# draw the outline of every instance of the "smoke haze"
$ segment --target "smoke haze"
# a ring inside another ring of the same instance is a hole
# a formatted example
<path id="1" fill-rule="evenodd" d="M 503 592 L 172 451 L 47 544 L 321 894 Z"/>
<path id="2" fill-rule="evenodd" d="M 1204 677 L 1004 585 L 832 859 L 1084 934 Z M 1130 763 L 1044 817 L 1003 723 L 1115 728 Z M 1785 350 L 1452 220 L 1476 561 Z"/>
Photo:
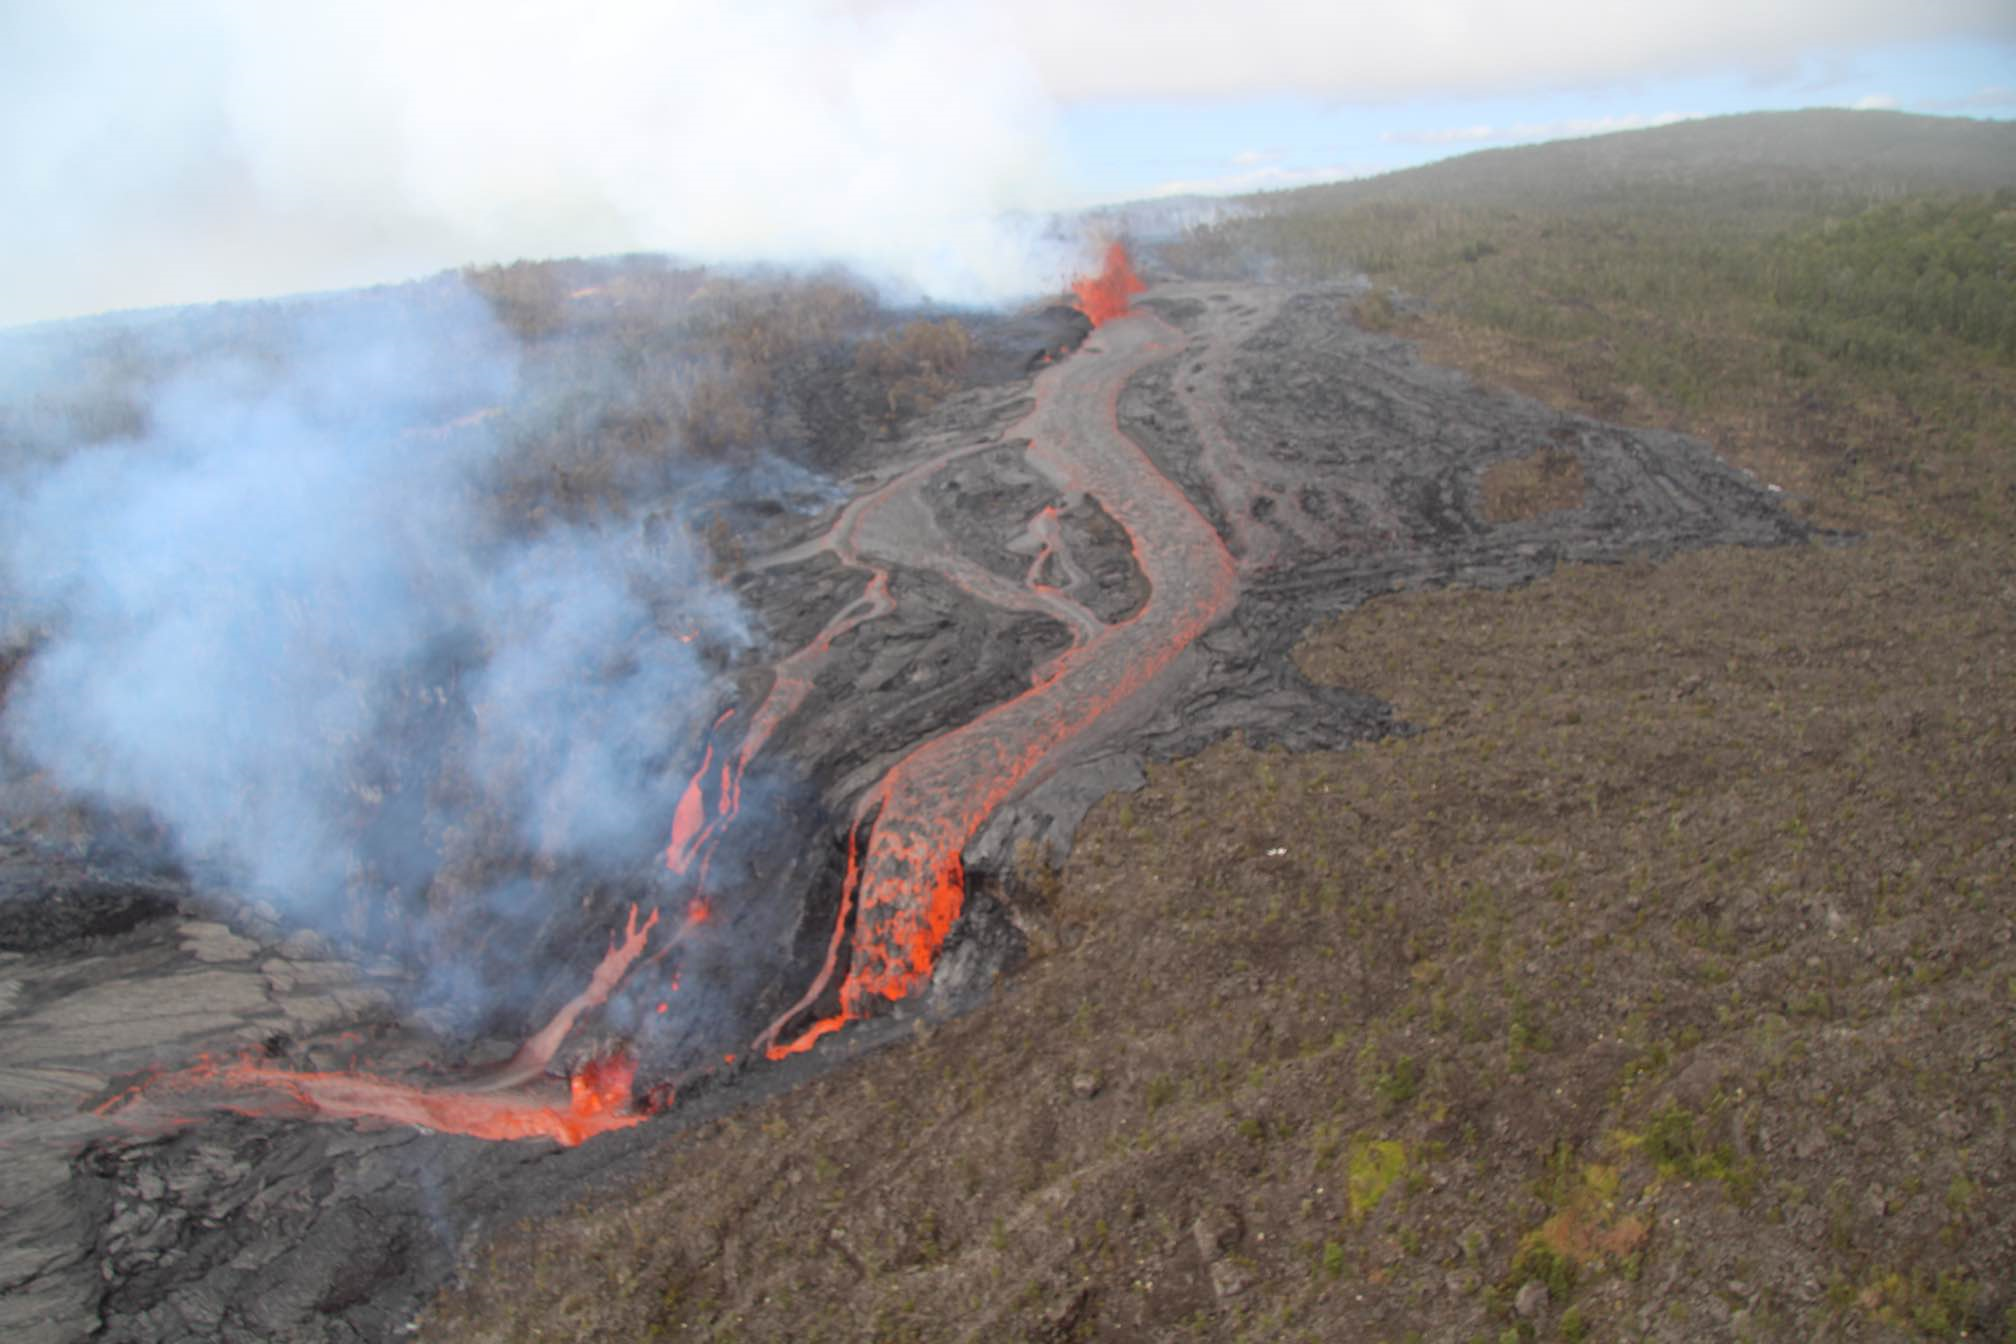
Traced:
<path id="1" fill-rule="evenodd" d="M 36 259 L 9 280 L 0 320 L 367 284 L 477 262 L 663 249 L 716 262 L 841 260 L 885 285 L 952 302 L 986 302 L 1059 289 L 1078 255 L 1006 215 L 1052 194 L 1050 103 L 997 16 L 973 5 L 677 4 L 563 6 L 556 3 L 275 5 L 193 0 L 181 5 L 12 6 L 0 20 L 0 148 L 19 198 L 38 202 L 31 219 L 8 222 L 12 254 Z"/>
<path id="2" fill-rule="evenodd" d="M 1801 81 L 1897 100 L 1857 81 L 1893 79 L 1899 56 L 1933 43 L 1978 43 L 2003 55 L 1979 95 L 2004 108 L 2016 13 L 2004 0 L 1789 0 L 1768 6 L 1725 0 L 1670 7 L 1548 0 L 1522 5 L 1446 0 L 1383 8 L 1269 0 L 1172 5 L 1135 0 L 759 0 L 716 5 L 690 0 L 455 0 L 277 4 L 248 0 L 0 5 L 0 177 L 27 208 L 0 218 L 0 324 L 131 307 L 352 287 L 468 264 L 663 249 L 711 262 L 839 260 L 887 286 L 949 302 L 985 302 L 1055 291 L 1082 257 L 1028 224 L 1034 213 L 1192 182 L 1235 190 L 1404 165 L 1390 153 L 1442 128 L 1585 122 L 1747 109 L 1646 91 L 1649 82 L 1728 76 L 1771 102 L 1830 100 Z M 1487 101 L 1569 91 L 1616 100 L 1514 109 Z M 1251 169 L 1287 144 L 1296 160 L 1269 176 Z M 1289 95 L 1287 121 L 1254 110 Z M 1340 106 L 1362 109 L 1362 123 L 1329 119 Z"/>
<path id="3" fill-rule="evenodd" d="M 358 900 L 415 908 L 437 866 L 480 840 L 491 853 L 648 870 L 677 796 L 656 754 L 691 730 L 707 676 L 696 647 L 735 648 L 746 638 L 737 607 L 710 583 L 682 528 L 612 519 L 596 527 L 503 528 L 482 506 L 504 417 L 474 415 L 513 399 L 518 355 L 480 298 L 448 282 L 340 301 L 295 306 L 257 358 L 193 357 L 155 392 L 142 436 L 78 448 L 0 480 L 0 599 L 36 647 L 6 695 L 4 726 L 10 744 L 65 789 L 148 810 L 171 826 L 185 854 L 222 868 L 299 922 L 353 932 Z"/>

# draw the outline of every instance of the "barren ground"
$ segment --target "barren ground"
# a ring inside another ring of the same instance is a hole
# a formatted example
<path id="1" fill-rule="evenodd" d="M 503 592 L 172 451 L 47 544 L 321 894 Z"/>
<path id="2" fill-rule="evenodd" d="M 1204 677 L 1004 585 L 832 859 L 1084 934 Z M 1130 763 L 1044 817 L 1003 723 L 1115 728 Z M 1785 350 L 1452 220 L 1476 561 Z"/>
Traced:
<path id="1" fill-rule="evenodd" d="M 967 987 L 838 1039 L 846 1067 L 743 1073 L 651 1125 L 556 1158 L 518 1146 L 230 1118 L 166 1140 L 95 1147 L 72 1178 L 110 1337 L 379 1338 L 446 1276 L 418 1328 L 423 1339 L 1599 1339 L 1992 1337 L 2007 1328 L 2016 1234 L 2008 1208 L 2016 959 L 2008 914 L 2016 778 L 2007 669 L 2016 627 L 2016 573 L 2006 536 L 1886 528 L 1804 477 L 1791 507 L 1676 434 L 1630 432 L 1484 389 L 1350 323 L 1350 293 L 1200 286 L 1162 292 L 1158 312 L 1192 345 L 1128 383 L 1116 420 L 1219 530 L 1241 567 L 1241 603 L 1117 728 L 1068 753 L 969 850 L 996 936 L 962 976 L 998 975 L 977 1012 Z M 1028 614 L 977 628 L 973 595 L 918 570 L 898 574 L 891 623 L 842 647 L 787 742 L 829 816 L 941 715 L 1008 696 L 1067 636 Z M 916 495 L 970 563 L 1012 576 L 1027 558 L 983 526 L 1001 498 L 1039 509 L 1051 495 L 1006 446 L 961 456 L 962 489 Z M 212 925 L 194 936 L 241 1023 L 320 1014 L 316 948 L 266 949 Z M 1137 609 L 1139 577 L 1113 540 L 1116 512 L 1059 496 L 1068 565 L 1045 579 L 1109 627 Z M 1011 392 L 955 398 L 873 480 L 1014 423 Z M 860 591 L 843 571 L 803 585 L 752 578 L 744 597 L 800 639 Z M 47 974 L 8 1004 L 21 1052 L 58 991 Z M 100 949 L 187 975 L 143 923 Z M 932 715 L 892 667 L 934 669 Z M 1475 354 L 1432 321 L 1417 329 L 1447 359 Z M 819 862 L 750 858 L 811 884 Z M 1512 382 L 1568 405 L 1540 366 Z M 1775 481 L 1781 459 L 1729 454 Z"/>
<path id="2" fill-rule="evenodd" d="M 630 1193 L 526 1226 L 487 1249 L 429 1319 L 428 1338 L 832 1338 L 1487 1339 L 1526 1319 L 1540 1336 L 1606 1338 L 1882 1339 L 2001 1331 L 2016 1246 L 2007 1199 L 2016 953 L 2009 940 L 2011 574 L 1992 554 L 1877 539 L 1847 550 L 1704 552 L 1657 566 L 1578 567 L 1513 593 L 1430 593 L 1379 601 L 1311 636 L 1301 654 L 1312 673 L 1383 693 L 1426 733 L 1340 753 L 1256 753 L 1231 744 L 1153 772 L 1145 790 L 1101 804 L 1040 904 L 1055 942 L 984 1011 L 663 1149 Z M 1530 1319 L 1511 1305 L 1532 1278 L 1555 1285 Z"/>
<path id="3" fill-rule="evenodd" d="M 1797 509 L 1817 522 L 1871 528 L 1853 541 L 1570 566 L 1510 591 L 1407 591 L 1369 601 L 1309 631 L 1295 659 L 1314 680 L 1380 698 L 1422 732 L 1335 751 L 1257 750 L 1233 741 L 1149 771 L 1145 787 L 1098 804 L 1061 871 L 1027 873 L 1012 895 L 1034 955 L 980 1013 L 934 1026 L 846 1071 L 668 1142 L 626 1190 L 525 1225 L 484 1247 L 425 1320 L 428 1338 L 997 1339 L 1998 1338 L 2010 1330 L 2016 1247 L 2008 1191 L 2016 969 L 2009 914 L 2016 785 L 2008 670 L 2016 624 L 2016 575 L 2005 535 L 1922 538 L 1829 491 L 1830 472 L 1765 443 L 1751 462 L 1771 480 L 1804 466 Z M 1501 472 L 1480 490 L 1496 517 L 1546 510 L 1563 498 L 1565 468 L 1541 455 Z M 1443 356 L 1505 376 L 1456 323 L 1419 324 Z M 1520 383 L 1574 404 L 1531 356 Z"/>

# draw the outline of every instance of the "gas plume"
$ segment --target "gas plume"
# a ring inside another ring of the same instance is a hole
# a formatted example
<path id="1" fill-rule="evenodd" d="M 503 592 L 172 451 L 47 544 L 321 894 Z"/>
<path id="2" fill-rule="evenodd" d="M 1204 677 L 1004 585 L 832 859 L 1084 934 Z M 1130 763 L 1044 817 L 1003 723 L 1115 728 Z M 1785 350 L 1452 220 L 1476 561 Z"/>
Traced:
<path id="1" fill-rule="evenodd" d="M 655 754 L 700 729 L 707 648 L 735 649 L 746 637 L 738 607 L 713 584 L 682 526 L 620 518 L 540 529 L 502 520 L 485 505 L 519 371 L 515 347 L 479 298 L 448 282 L 299 306 L 253 357 L 189 356 L 157 389 L 135 435 L 67 450 L 0 477 L 0 589 L 16 641 L 33 649 L 8 689 L 2 721 L 9 746 L 65 790 L 144 809 L 170 826 L 183 853 L 306 924 L 358 938 L 377 921 L 409 948 L 426 931 L 404 925 L 457 854 L 514 854 L 541 867 L 648 868 L 678 796 Z M 457 900 L 496 900 L 501 920 L 525 893 L 475 862 L 457 878 Z"/>
<path id="2" fill-rule="evenodd" d="M 398 280 L 461 264 L 662 250 L 714 263 L 842 261 L 899 294 L 975 304 L 1054 291 L 1080 259 L 1077 238 L 1054 238 L 1030 211 L 1055 200 L 1052 102 L 1012 39 L 1011 17 L 977 4 L 659 3 L 564 5 L 547 0 L 416 5 L 380 0 L 316 7 L 191 0 L 168 9 L 134 4 L 26 7 L 0 21 L 0 146 L 17 197 L 36 204 L 0 222 L 0 238 L 16 265 L 0 301 L 0 324 L 121 307 L 216 300 Z"/>

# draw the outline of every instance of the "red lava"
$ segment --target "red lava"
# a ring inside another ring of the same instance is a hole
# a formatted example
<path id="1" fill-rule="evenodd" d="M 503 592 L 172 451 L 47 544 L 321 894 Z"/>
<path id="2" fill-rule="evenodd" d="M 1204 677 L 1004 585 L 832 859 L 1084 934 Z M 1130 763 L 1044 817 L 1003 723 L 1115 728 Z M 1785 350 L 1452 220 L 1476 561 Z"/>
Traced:
<path id="1" fill-rule="evenodd" d="M 1146 286 L 1133 269 L 1130 257 L 1123 243 L 1114 240 L 1107 248 L 1101 272 L 1097 276 L 1083 277 L 1073 282 L 1072 288 L 1078 299 L 1080 308 L 1097 328 L 1128 314 L 1133 296 L 1145 291 Z"/>

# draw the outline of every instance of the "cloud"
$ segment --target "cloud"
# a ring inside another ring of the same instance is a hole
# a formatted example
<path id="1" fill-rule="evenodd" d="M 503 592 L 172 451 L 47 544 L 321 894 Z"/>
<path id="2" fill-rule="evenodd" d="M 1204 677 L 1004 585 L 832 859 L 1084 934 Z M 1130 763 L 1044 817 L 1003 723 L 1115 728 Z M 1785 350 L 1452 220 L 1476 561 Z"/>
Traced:
<path id="1" fill-rule="evenodd" d="M 1233 172 L 1205 177 L 1173 179 L 1158 183 L 1144 192 L 1130 193 L 1130 197 L 1146 199 L 1188 195 L 1233 195 L 1284 189 L 1363 176 L 1377 170 L 1374 166 L 1335 164 L 1303 168 L 1289 168 L 1274 164 L 1263 164 Z"/>
<path id="2" fill-rule="evenodd" d="M 1297 0 L 1258 0 L 1174 7 L 1148 0 L 1018 0 L 1011 8 L 1030 56 L 1053 92 L 1062 98 L 1300 93 L 1366 103 L 1406 98 L 1480 96 L 1747 69 L 1787 78 L 1804 56 L 1836 49 L 1900 42 L 1958 39 L 2016 43 L 2016 9 L 2003 0 L 1932 0 L 1905 6 L 1890 0 L 1789 0 L 1764 6 L 1751 0 L 1707 0 L 1688 6 L 1618 5 L 1607 0 L 1561 0 L 1543 5 L 1509 5 L 1490 0 L 1425 0 L 1399 7 L 1316 5 Z"/>
<path id="3" fill-rule="evenodd" d="M 0 294 L 0 322 L 67 312 L 359 284 L 475 261 L 660 248 L 716 260 L 848 260 L 878 278 L 943 297 L 986 300 L 1052 287 L 1075 260 L 998 220 L 1054 196 L 1052 100 L 998 13 L 986 6 L 867 3 L 638 3 L 579 6 L 548 0 L 424 4 L 369 0 L 327 6 L 196 0 L 168 7 L 130 3 L 9 7 L 0 22 L 0 151 L 12 195 L 36 208 L 9 212 L 0 239 L 13 273 Z"/>
<path id="4" fill-rule="evenodd" d="M 1931 112 L 1959 112 L 2011 108 L 2016 108 L 2016 86 L 1985 86 L 1969 94 L 1953 98 L 1919 100 L 1913 105 L 1915 109 Z"/>
<path id="5" fill-rule="evenodd" d="M 1851 106 L 1856 110 L 1896 110 L 1900 105 L 1899 100 L 1892 95 L 1883 93 L 1872 93 L 1857 99 Z"/>
<path id="6" fill-rule="evenodd" d="M 91 4 L 0 6 L 0 164 L 12 198 L 34 204 L 1 217 L 0 323 L 100 309 L 362 285 L 467 263 L 655 248 L 716 260 L 846 260 L 890 283 L 952 299 L 990 300 L 1050 289 L 1081 259 L 1023 220 L 1065 197 L 1060 108 L 1110 99 L 1306 95 L 1358 104 L 1527 93 L 1731 71 L 1784 81 L 1809 57 L 1885 43 L 1958 39 L 2016 44 L 2016 10 L 2004 0 L 1709 1 L 1686 7 L 1566 0 L 1540 7 L 1448 0 L 1372 9 L 1283 0 L 1212 0 L 1178 7 L 1136 0 L 612 0 L 584 6 L 556 0 L 365 0 L 309 5 L 246 0 L 94 0 Z"/>
<path id="7" fill-rule="evenodd" d="M 1595 135 L 1668 125 L 1687 119 L 1687 115 L 1671 111 L 1652 115 L 1629 114 L 1596 118 L 1583 118 L 1541 122 L 1524 122 L 1503 126 L 1480 124 L 1448 128 L 1384 132 L 1380 137 L 1385 143 L 1411 145 L 1442 145 L 1533 141 Z"/>
<path id="8" fill-rule="evenodd" d="M 1436 145 L 1479 143 L 1511 138 L 1511 131 L 1487 124 L 1477 124 L 1466 126 L 1381 133 L 1382 142 L 1399 144 Z"/>

